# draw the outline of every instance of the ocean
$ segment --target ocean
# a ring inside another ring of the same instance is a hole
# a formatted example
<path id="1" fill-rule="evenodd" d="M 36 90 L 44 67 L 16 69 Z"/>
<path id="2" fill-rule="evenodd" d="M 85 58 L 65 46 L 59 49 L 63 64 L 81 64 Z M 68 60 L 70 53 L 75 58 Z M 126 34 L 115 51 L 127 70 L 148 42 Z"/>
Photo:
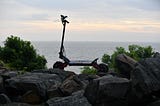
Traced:
<path id="1" fill-rule="evenodd" d="M 128 49 L 128 45 L 135 44 L 137 44 L 143 46 L 149 46 L 149 45 L 153 47 L 154 51 L 159 52 L 160 52 L 160 43 L 155 43 L 131 42 L 65 42 L 64 47 L 65 45 L 65 49 L 66 55 L 70 60 L 93 60 L 97 58 L 99 58 L 98 63 L 100 63 L 102 58 L 103 54 L 108 53 L 106 54 L 111 54 L 115 51 L 116 47 L 123 47 L 126 49 Z M 32 42 L 32 43 L 35 47 L 36 48 L 38 53 L 45 56 L 47 60 L 47 67 L 50 68 L 52 67 L 55 62 L 61 60 L 57 57 L 59 57 L 60 42 Z M 82 67 L 78 66 L 68 66 L 65 70 L 73 71 L 76 73 L 80 73 Z"/>
<path id="2" fill-rule="evenodd" d="M 116 47 L 123 47 L 126 49 L 128 49 L 128 45 L 135 44 L 137 44 L 143 46 L 147 46 L 151 45 L 155 52 L 160 52 L 160 43 L 150 42 L 151 43 L 137 42 L 66 42 L 64 43 L 66 54 L 66 56 L 71 60 L 93 60 L 97 58 L 99 58 L 98 63 L 100 63 L 102 58 L 103 54 L 108 53 L 106 54 L 111 54 L 115 51 Z M 37 51 L 40 55 L 44 55 L 47 60 L 47 66 L 48 68 L 52 68 L 53 64 L 57 61 L 60 61 L 59 56 L 60 42 L 56 41 L 50 42 L 52 41 L 34 41 L 32 43 L 36 49 Z M 80 73 L 82 67 L 78 66 L 68 66 L 68 67 L 64 69 L 67 70 L 72 71 L 76 73 Z M 0 43 L 1 47 L 3 45 L 2 42 Z"/>

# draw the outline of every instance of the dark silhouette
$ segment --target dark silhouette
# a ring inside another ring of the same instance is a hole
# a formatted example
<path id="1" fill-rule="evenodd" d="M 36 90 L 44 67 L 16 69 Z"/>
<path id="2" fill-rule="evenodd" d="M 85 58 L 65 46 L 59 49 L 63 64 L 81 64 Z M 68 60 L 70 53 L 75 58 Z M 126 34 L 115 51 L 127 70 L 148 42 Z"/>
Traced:
<path id="1" fill-rule="evenodd" d="M 59 55 L 59 58 L 63 60 L 65 62 L 57 61 L 53 66 L 53 68 L 65 69 L 64 68 L 68 66 L 66 65 L 73 66 L 92 66 L 98 70 L 100 72 L 107 72 L 108 70 L 108 65 L 103 63 L 99 64 L 97 62 L 98 58 L 94 59 L 93 61 L 83 60 L 78 60 L 74 61 L 67 58 L 64 54 L 65 54 L 64 43 L 64 37 L 65 33 L 66 23 L 69 23 L 66 19 L 68 16 L 61 15 L 61 19 L 63 26 L 63 30 L 61 44 Z"/>

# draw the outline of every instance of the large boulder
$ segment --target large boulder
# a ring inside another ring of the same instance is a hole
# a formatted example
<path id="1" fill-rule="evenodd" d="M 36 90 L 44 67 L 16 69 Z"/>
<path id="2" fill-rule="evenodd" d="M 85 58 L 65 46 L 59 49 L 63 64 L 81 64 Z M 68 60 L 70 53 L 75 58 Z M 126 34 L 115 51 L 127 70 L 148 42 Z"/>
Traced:
<path id="1" fill-rule="evenodd" d="M 56 74 L 52 74 L 36 73 L 25 73 L 27 74 L 17 76 L 7 80 L 6 81 L 5 87 L 8 94 L 14 102 L 15 101 L 20 101 L 22 100 L 17 100 L 16 96 L 17 97 L 23 97 L 22 102 L 24 102 L 34 104 L 42 102 L 46 100 L 47 98 L 47 93 L 46 95 L 47 89 L 49 89 L 52 85 L 59 86 L 61 83 L 61 79 Z M 32 99 L 29 99 L 29 97 L 32 97 Z M 33 101 L 30 101 L 31 100 Z"/>
<path id="2" fill-rule="evenodd" d="M 11 102 L 13 103 L 9 103 L 1 105 L 0 106 L 44 106 L 44 104 L 32 105 L 31 104 L 23 103 Z"/>
<path id="3" fill-rule="evenodd" d="M 79 91 L 75 93 L 74 92 L 71 96 L 63 97 L 53 98 L 48 100 L 46 104 L 48 106 L 91 106 L 91 105 L 86 98 L 86 97 L 83 96 L 84 91 Z"/>
<path id="4" fill-rule="evenodd" d="M 62 80 L 63 81 L 67 78 L 71 76 L 76 75 L 74 72 L 62 70 L 60 69 L 51 69 L 51 73 L 54 74 L 58 75 Z"/>
<path id="5" fill-rule="evenodd" d="M 35 70 L 31 72 L 34 73 L 42 73 L 55 74 L 59 76 L 62 80 L 63 81 L 67 78 L 73 75 L 76 75 L 74 72 L 62 70 L 60 69 L 55 69 L 57 68 L 53 69 L 47 69 Z"/>
<path id="6" fill-rule="evenodd" d="M 0 75 L 0 93 L 3 93 L 4 91 L 3 83 L 3 79 Z"/>
<path id="7" fill-rule="evenodd" d="M 89 82 L 93 80 L 94 79 L 99 78 L 99 76 L 98 75 L 86 74 L 79 74 L 78 77 L 83 84 L 84 84 L 84 89 L 89 83 Z"/>
<path id="8" fill-rule="evenodd" d="M 4 94 L 0 94 L 0 104 L 4 104 L 11 103 L 11 101 L 8 96 Z"/>
<path id="9" fill-rule="evenodd" d="M 74 92 L 75 92 L 84 88 L 84 85 L 82 81 L 81 83 L 81 80 L 77 77 L 79 76 L 76 75 L 68 77 L 65 81 L 63 81 L 62 85 L 60 87 L 61 91 L 63 92 L 64 96 L 69 95 L 70 95 Z"/>
<path id="10" fill-rule="evenodd" d="M 158 101 L 155 101 L 147 105 L 148 106 L 160 106 L 160 100 L 156 100 Z"/>
<path id="11" fill-rule="evenodd" d="M 119 54 L 116 58 L 115 60 L 116 62 L 117 67 L 120 71 L 120 73 L 122 77 L 130 79 L 130 74 L 133 69 L 134 69 L 135 65 L 137 62 L 137 61 L 130 57 L 124 54 Z"/>
<path id="12" fill-rule="evenodd" d="M 106 76 L 105 76 L 95 79 L 89 83 L 87 87 L 86 88 L 84 95 L 86 96 L 88 100 L 91 104 L 95 105 L 106 106 L 104 105 L 109 106 L 124 105 L 124 106 L 126 105 L 124 100 L 126 100 L 126 96 L 128 91 L 130 87 L 130 81 L 128 79 L 124 78 L 113 77 L 112 75 L 108 75 Z"/>
<path id="13" fill-rule="evenodd" d="M 160 97 L 160 57 L 157 57 L 153 58 L 147 58 L 140 61 L 136 64 L 135 68 L 132 72 L 131 75 L 132 85 L 132 89 L 134 93 L 134 95 L 137 99 L 141 101 L 145 98 L 151 95 L 158 97 Z"/>
<path id="14" fill-rule="evenodd" d="M 54 86 L 56 87 L 51 87 L 51 88 L 47 90 L 47 94 L 49 99 L 51 98 L 58 97 L 63 97 L 64 95 L 64 94 L 60 88 L 61 87 Z"/>
<path id="15" fill-rule="evenodd" d="M 158 52 L 154 53 L 154 56 L 152 57 L 156 58 L 160 58 L 160 53 Z"/>
<path id="16" fill-rule="evenodd" d="M 18 74 L 19 73 L 15 71 L 11 71 L 4 68 L 5 69 L 0 69 L 0 93 L 5 93 L 5 88 L 4 90 L 5 82 L 6 80 L 12 78 L 12 77 L 16 77 Z"/>
<path id="17" fill-rule="evenodd" d="M 1 75 L 6 72 L 7 72 L 7 70 L 1 67 L 0 70 L 0 75 Z"/>
<path id="18" fill-rule="evenodd" d="M 7 79 L 9 79 L 13 77 L 15 77 L 19 74 L 18 73 L 17 71 L 6 71 L 0 75 L 3 77 L 4 81 Z"/>

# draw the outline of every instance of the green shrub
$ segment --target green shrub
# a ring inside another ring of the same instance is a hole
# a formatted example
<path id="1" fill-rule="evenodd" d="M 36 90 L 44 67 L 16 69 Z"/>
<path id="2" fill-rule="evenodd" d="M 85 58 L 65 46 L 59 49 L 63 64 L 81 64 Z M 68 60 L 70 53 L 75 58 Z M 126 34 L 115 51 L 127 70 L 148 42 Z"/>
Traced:
<path id="1" fill-rule="evenodd" d="M 85 65 L 82 69 L 81 73 L 84 74 L 96 74 L 97 72 L 97 70 L 92 67 L 86 66 Z"/>
<path id="2" fill-rule="evenodd" d="M 153 48 L 151 46 L 143 47 L 136 45 L 129 45 L 128 50 L 129 48 L 129 52 L 128 55 L 136 60 L 138 60 L 138 61 L 143 58 L 148 58 L 152 56 L 154 52 L 153 53 Z"/>
<path id="3" fill-rule="evenodd" d="M 40 56 L 40 55 L 36 53 L 36 49 L 33 46 L 29 41 L 24 41 L 19 38 L 20 37 L 13 36 L 11 36 L 7 38 L 4 44 L 4 47 L 0 47 L 0 59 L 6 64 L 7 64 L 8 67 L 19 70 L 23 70 L 30 71 L 35 69 L 39 69 L 46 68 L 46 64 L 47 62 L 44 56 Z"/>
<path id="4" fill-rule="evenodd" d="M 112 68 L 116 69 L 116 64 L 115 59 L 117 56 L 118 55 L 123 53 L 129 56 L 138 61 L 141 59 L 146 58 L 152 57 L 154 53 L 153 50 L 154 49 L 150 46 L 142 47 L 138 45 L 129 45 L 128 48 L 128 50 L 126 50 L 122 47 L 116 47 L 116 51 L 113 51 L 115 52 L 111 55 L 105 54 L 102 56 L 102 62 L 106 63 L 108 64 L 110 68 Z"/>

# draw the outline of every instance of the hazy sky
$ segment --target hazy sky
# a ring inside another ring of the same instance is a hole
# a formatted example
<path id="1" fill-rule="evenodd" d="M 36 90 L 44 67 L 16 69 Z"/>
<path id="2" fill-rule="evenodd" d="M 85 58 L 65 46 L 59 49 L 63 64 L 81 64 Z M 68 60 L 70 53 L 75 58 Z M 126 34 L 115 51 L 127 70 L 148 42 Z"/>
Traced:
<path id="1" fill-rule="evenodd" d="M 66 34 L 66 40 L 69 41 L 131 41 L 160 42 L 160 0 L 0 0 L 0 40 L 5 40 L 7 36 L 12 35 L 16 35 L 26 40 L 37 41 L 58 41 L 61 39 L 62 29 L 62 25 L 60 21 L 60 14 L 68 15 L 68 21 L 71 22 L 67 25 Z"/>

